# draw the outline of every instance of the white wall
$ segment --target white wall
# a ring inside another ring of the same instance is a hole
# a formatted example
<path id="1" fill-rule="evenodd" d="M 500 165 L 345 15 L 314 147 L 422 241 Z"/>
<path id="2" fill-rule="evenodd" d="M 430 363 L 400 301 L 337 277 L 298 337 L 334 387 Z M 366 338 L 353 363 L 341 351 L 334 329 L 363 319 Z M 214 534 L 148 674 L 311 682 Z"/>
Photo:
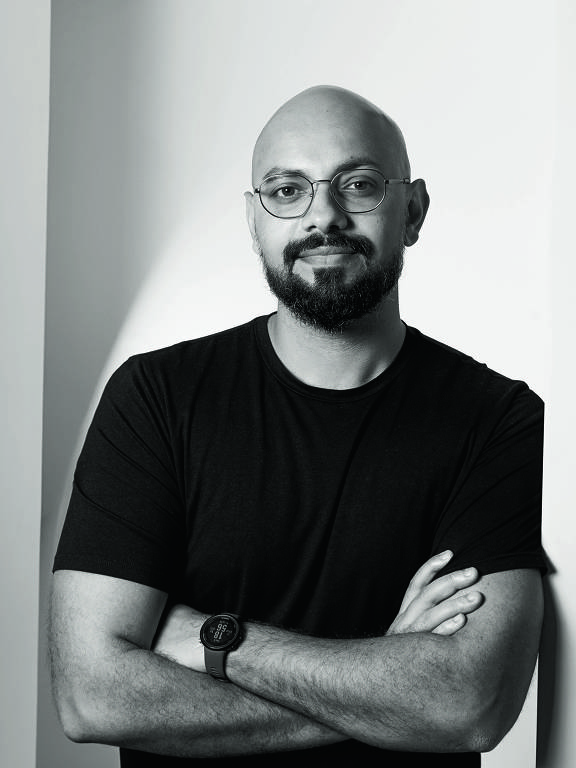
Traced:
<path id="1" fill-rule="evenodd" d="M 540 0 L 487 0 L 482 4 L 450 0 L 399 2 L 395 0 L 315 0 L 294 0 L 280 12 L 278 4 L 255 0 L 204 3 L 197 0 L 53 0 L 53 28 L 47 284 L 42 605 L 46 604 L 51 560 L 69 492 L 72 467 L 89 418 L 108 374 L 130 354 L 224 328 L 273 309 L 244 225 L 242 192 L 249 186 L 251 148 L 260 127 L 278 105 L 299 90 L 316 83 L 334 83 L 356 90 L 387 110 L 404 128 L 415 175 L 426 178 L 433 202 L 419 244 L 409 251 L 400 293 L 404 319 L 429 334 L 466 351 L 508 375 L 524 379 L 550 403 L 548 441 L 554 465 L 548 467 L 544 542 L 559 572 L 552 580 L 561 609 L 563 638 L 576 628 L 576 614 L 569 601 L 575 566 L 567 550 L 566 511 L 574 494 L 565 481 L 568 441 L 562 419 L 575 417 L 569 406 L 564 351 L 571 343 L 567 319 L 574 283 L 564 222 L 569 220 L 564 148 L 570 148 L 567 65 L 575 63 L 568 31 L 573 20 L 569 3 Z M 40 667 L 39 768 L 117 765 L 116 752 L 106 747 L 70 745 L 59 733 L 49 701 L 46 668 Z M 504 743 L 483 761 L 489 768 L 524 768 L 535 764 L 535 699 L 533 695 L 518 725 Z M 574 754 L 576 743 L 566 724 L 575 704 L 563 685 L 552 740 L 541 740 L 542 766 L 568 768 L 560 754 Z M 557 661 L 563 675 L 576 676 L 564 654 Z M 543 673 L 551 680 L 550 664 L 542 663 Z"/>
<path id="2" fill-rule="evenodd" d="M 545 440 L 544 516 L 543 529 L 544 541 L 557 572 L 550 577 L 550 604 L 555 610 L 548 627 L 542 656 L 546 666 L 539 678 L 540 702 L 538 726 L 538 768 L 568 768 L 574 764 L 576 752 L 576 600 L 576 559 L 574 555 L 576 495 L 574 481 L 576 466 L 574 439 L 576 428 L 574 333 L 576 329 L 576 272 L 573 231 L 569 223 L 574 215 L 574 180 L 576 176 L 576 108 L 575 85 L 576 59 L 576 10 L 572 2 L 556 2 L 555 90 L 554 183 L 551 196 L 543 205 L 549 216 L 549 245 L 546 255 L 549 276 L 548 309 L 551 328 L 550 371 Z"/>
<path id="3" fill-rule="evenodd" d="M 0 395 L 2 404 L 0 422 L 0 497 L 3 503 L 0 518 L 0 603 L 2 607 L 2 626 L 0 637 L 0 764 L 28 768 L 35 764 L 38 628 L 38 590 L 40 530 L 44 315 L 44 271 L 46 251 L 46 198 L 48 123 L 50 3 L 28 0 L 11 3 L 0 1 L 0 94 L 2 115 L 0 121 Z"/>

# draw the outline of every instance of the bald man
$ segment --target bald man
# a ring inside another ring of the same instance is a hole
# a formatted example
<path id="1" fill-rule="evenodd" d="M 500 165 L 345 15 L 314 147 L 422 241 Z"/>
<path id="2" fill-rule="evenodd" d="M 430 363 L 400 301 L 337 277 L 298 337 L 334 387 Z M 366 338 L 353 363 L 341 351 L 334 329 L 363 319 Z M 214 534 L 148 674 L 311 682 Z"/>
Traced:
<path id="1" fill-rule="evenodd" d="M 54 693 L 64 730 L 70 739 L 119 745 L 122 766 L 195 765 L 199 759 L 280 765 L 327 765 L 334 759 L 379 761 L 384 766 L 479 766 L 481 753 L 497 745 L 520 713 L 534 668 L 542 616 L 541 574 L 546 568 L 540 542 L 542 402 L 525 384 L 506 378 L 401 322 L 397 289 L 405 248 L 416 243 L 429 206 L 425 182 L 412 179 L 405 144 L 398 126 L 375 105 L 342 88 L 322 86 L 299 93 L 274 114 L 258 138 L 253 157 L 253 190 L 246 193 L 247 218 L 254 248 L 278 302 L 277 312 L 228 331 L 130 358 L 108 383 L 78 462 L 69 509 L 55 561 L 51 638 Z"/>

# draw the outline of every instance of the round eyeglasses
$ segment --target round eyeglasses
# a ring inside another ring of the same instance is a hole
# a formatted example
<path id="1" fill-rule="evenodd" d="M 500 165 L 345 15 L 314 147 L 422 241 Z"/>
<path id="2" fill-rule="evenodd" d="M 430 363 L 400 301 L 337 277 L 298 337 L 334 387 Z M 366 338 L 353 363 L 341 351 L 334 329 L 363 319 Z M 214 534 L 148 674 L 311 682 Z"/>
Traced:
<path id="1" fill-rule="evenodd" d="M 369 168 L 356 168 L 339 172 L 331 179 L 311 180 L 299 173 L 287 172 L 267 176 L 258 187 L 254 188 L 254 192 L 258 194 L 264 209 L 273 216 L 284 219 L 299 218 L 306 214 L 313 202 L 316 184 L 329 183 L 331 197 L 342 210 L 349 213 L 365 213 L 376 209 L 385 198 L 388 184 L 410 184 L 410 178 L 394 179 L 387 179 L 379 171 Z"/>

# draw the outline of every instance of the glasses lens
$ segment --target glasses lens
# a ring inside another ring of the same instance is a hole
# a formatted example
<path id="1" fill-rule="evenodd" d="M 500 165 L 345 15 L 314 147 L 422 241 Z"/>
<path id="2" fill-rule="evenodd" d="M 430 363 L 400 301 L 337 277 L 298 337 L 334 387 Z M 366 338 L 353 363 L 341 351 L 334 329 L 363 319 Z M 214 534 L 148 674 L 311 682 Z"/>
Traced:
<path id="1" fill-rule="evenodd" d="M 260 186 L 260 196 L 263 206 L 272 214 L 278 217 L 285 218 L 297 217 L 302 215 L 309 205 L 313 192 L 312 184 L 305 178 L 297 174 L 284 174 L 270 177 L 264 180 Z"/>
<path id="2" fill-rule="evenodd" d="M 386 191 L 386 183 L 382 174 L 372 169 L 355 169 L 337 174 L 332 181 L 332 194 L 339 205 L 347 212 L 365 212 L 375 209 L 384 199 Z"/>

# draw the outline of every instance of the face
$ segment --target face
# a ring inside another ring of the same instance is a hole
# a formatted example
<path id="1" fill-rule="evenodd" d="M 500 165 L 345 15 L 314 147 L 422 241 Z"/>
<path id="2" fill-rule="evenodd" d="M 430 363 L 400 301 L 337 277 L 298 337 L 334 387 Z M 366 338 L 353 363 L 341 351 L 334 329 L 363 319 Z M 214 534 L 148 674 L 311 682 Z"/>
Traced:
<path id="1" fill-rule="evenodd" d="M 278 219 L 264 209 L 257 194 L 247 193 L 248 218 L 255 249 L 260 255 L 269 285 L 282 304 L 300 320 L 331 332 L 339 330 L 377 308 L 394 289 L 401 272 L 406 228 L 406 185 L 389 185 L 385 199 L 375 210 L 364 213 L 348 213 L 342 210 L 331 197 L 328 183 L 316 184 L 312 205 L 303 217 L 295 219 Z M 365 167 L 378 169 L 386 178 L 398 178 L 403 175 L 391 141 L 387 141 L 381 121 L 374 117 L 335 110 L 320 121 L 313 115 L 291 115 L 267 134 L 255 154 L 254 173 L 255 187 L 270 174 L 287 171 L 300 172 L 310 180 L 329 179 L 344 168 Z"/>

